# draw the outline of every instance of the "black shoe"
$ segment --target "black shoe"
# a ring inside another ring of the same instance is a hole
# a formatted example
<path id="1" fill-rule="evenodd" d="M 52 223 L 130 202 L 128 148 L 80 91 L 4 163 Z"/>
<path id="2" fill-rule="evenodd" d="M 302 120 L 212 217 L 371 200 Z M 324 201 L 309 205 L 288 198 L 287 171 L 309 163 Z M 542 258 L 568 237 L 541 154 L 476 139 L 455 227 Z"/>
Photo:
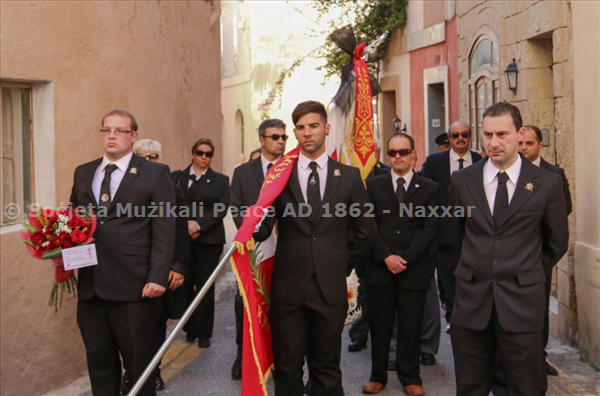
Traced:
<path id="1" fill-rule="evenodd" d="M 206 348 L 210 347 L 210 339 L 204 338 L 202 338 L 198 340 L 198 347 L 201 348 Z"/>
<path id="2" fill-rule="evenodd" d="M 396 369 L 395 362 L 390 360 L 391 361 L 388 361 L 387 367 L 387 371 L 396 371 Z"/>
<path id="3" fill-rule="evenodd" d="M 366 348 L 366 342 L 364 343 L 362 343 L 357 340 L 353 340 L 348 346 L 348 351 L 351 352 L 357 352 L 362 350 Z"/>
<path id="4" fill-rule="evenodd" d="M 547 375 L 554 376 L 558 376 L 558 371 L 546 361 L 546 363 L 545 361 L 546 367 Z"/>
<path id="5" fill-rule="evenodd" d="M 186 341 L 190 343 L 195 341 L 197 337 L 193 336 L 190 333 L 186 333 Z"/>
<path id="6" fill-rule="evenodd" d="M 158 372 L 156 376 L 155 387 L 155 388 L 157 391 L 161 391 L 165 389 L 165 384 L 161 376 L 160 370 L 158 370 Z"/>
<path id="7" fill-rule="evenodd" d="M 126 373 L 125 373 L 122 378 L 121 386 L 119 394 L 121 396 L 125 396 L 129 393 L 131 385 L 128 377 Z"/>
<path id="8" fill-rule="evenodd" d="M 241 380 L 242 376 L 242 366 L 241 361 L 240 359 L 236 359 L 232 367 L 231 372 L 231 376 L 232 380 Z"/>
<path id="9" fill-rule="evenodd" d="M 430 366 L 432 366 L 436 364 L 436 359 L 434 355 L 432 354 L 427 353 L 423 353 L 421 354 L 420 363 L 421 365 Z"/>

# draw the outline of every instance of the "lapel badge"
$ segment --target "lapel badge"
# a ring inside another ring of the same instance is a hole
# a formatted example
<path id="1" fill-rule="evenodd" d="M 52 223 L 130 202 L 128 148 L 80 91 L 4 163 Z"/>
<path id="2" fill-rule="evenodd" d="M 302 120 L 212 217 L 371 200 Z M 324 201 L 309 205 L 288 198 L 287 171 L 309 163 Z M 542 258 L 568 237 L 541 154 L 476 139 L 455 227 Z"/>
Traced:
<path id="1" fill-rule="evenodd" d="M 341 176 L 341 171 L 339 169 L 335 169 L 334 172 L 334 176 L 337 177 Z"/>
<path id="2" fill-rule="evenodd" d="M 132 167 L 129 172 L 129 173 L 133 174 L 137 174 L 138 170 L 136 169 L 138 168 Z"/>
<path id="3" fill-rule="evenodd" d="M 207 179 L 206 182 L 209 183 L 210 183 L 210 179 Z"/>
<path id="4" fill-rule="evenodd" d="M 109 195 L 107 193 L 103 193 L 105 194 L 102 194 L 101 199 L 102 202 L 108 202 L 109 200 Z"/>
<path id="5" fill-rule="evenodd" d="M 532 190 L 533 192 L 533 187 L 534 187 L 532 183 L 527 183 L 525 187 L 525 189 L 531 192 Z"/>
<path id="6" fill-rule="evenodd" d="M 419 188 L 421 186 L 419 184 L 415 184 L 415 188 Z"/>

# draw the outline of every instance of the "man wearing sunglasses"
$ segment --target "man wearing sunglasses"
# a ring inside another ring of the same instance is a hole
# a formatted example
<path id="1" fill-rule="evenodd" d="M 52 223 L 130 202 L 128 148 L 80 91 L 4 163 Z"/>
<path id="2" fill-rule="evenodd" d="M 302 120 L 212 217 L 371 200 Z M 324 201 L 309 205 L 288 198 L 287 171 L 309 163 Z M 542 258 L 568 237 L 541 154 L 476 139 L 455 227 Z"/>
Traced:
<path id="1" fill-rule="evenodd" d="M 258 199 L 261 187 L 268 170 L 276 163 L 285 151 L 285 145 L 288 137 L 285 130 L 286 126 L 284 122 L 278 119 L 266 119 L 260 125 L 258 131 L 262 152 L 259 157 L 235 168 L 231 184 L 231 190 L 230 207 L 237 209 L 233 219 L 236 226 L 239 230 L 243 222 L 243 210 L 255 204 Z M 240 380 L 242 373 L 241 361 L 242 355 L 243 321 L 244 307 L 241 295 L 236 292 L 234 305 L 236 320 L 236 332 L 237 356 L 231 371 L 232 380 Z"/>
<path id="2" fill-rule="evenodd" d="M 413 138 L 406 134 L 400 133 L 392 136 L 387 145 L 387 154 L 393 172 L 366 180 L 370 200 L 373 204 L 378 228 L 377 237 L 371 251 L 373 259 L 369 264 L 366 275 L 368 303 L 369 308 L 368 317 L 372 340 L 372 369 L 369 381 L 363 387 L 363 393 L 378 394 L 387 384 L 387 373 L 388 357 L 394 322 L 397 321 L 398 337 L 395 361 L 396 374 L 408 396 L 424 396 L 419 363 L 421 330 L 427 290 L 430 286 L 434 271 L 434 241 L 439 220 L 436 216 L 426 217 L 411 216 L 400 208 L 409 206 L 432 207 L 439 206 L 441 198 L 440 185 L 417 174 L 412 169 L 412 164 L 416 156 Z"/>
<path id="3" fill-rule="evenodd" d="M 423 167 L 423 176 L 440 184 L 442 188 L 442 198 L 441 205 L 448 206 L 448 190 L 450 186 L 452 173 L 463 169 L 482 159 L 481 155 L 474 151 L 469 149 L 471 142 L 471 127 L 463 121 L 457 121 L 451 125 L 448 134 L 451 148 L 446 151 L 435 153 L 428 156 Z M 437 260 L 438 276 L 443 286 L 446 297 L 446 311 L 445 316 L 447 323 L 446 332 L 449 332 L 455 297 L 455 284 L 454 271 L 458 263 L 458 258 L 457 254 L 458 248 L 452 241 L 452 222 L 450 218 L 444 216 L 440 221 L 436 239 L 438 249 Z"/>

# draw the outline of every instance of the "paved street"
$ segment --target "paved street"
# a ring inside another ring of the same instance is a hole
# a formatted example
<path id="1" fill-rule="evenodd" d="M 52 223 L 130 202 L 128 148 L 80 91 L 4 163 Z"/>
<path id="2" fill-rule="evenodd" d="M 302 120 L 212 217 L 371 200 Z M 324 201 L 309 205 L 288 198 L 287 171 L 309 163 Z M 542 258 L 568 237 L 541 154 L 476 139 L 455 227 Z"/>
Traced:
<path id="1" fill-rule="evenodd" d="M 211 348 L 199 349 L 196 344 L 187 343 L 183 334 L 179 335 L 163 360 L 163 377 L 168 387 L 158 395 L 197 396 L 233 396 L 241 394 L 241 382 L 230 380 L 230 370 L 236 354 L 233 302 L 235 287 L 234 277 L 229 267 L 217 282 L 217 297 L 214 336 L 211 340 Z M 574 349 L 558 343 L 555 339 L 551 339 L 551 344 L 548 349 L 549 359 L 559 371 L 559 377 L 550 377 L 550 390 L 547 396 L 591 396 L 600 394 L 600 373 L 586 362 L 581 362 L 579 353 Z M 428 396 L 447 396 L 454 395 L 454 370 L 449 336 L 443 332 L 437 365 L 428 367 L 421 366 L 423 382 Z M 361 387 L 368 380 L 370 369 L 370 348 L 352 354 L 347 351 L 349 340 L 345 329 L 342 356 L 343 383 L 346 396 L 362 396 Z M 91 396 L 88 378 L 83 378 L 69 387 L 51 392 L 44 396 Z M 400 385 L 392 371 L 390 375 L 387 389 L 379 393 L 383 395 L 404 394 Z M 229 240 L 233 239 L 234 231 L 233 224 L 229 218 L 226 222 Z M 272 378 L 269 382 L 269 394 L 274 395 Z"/>

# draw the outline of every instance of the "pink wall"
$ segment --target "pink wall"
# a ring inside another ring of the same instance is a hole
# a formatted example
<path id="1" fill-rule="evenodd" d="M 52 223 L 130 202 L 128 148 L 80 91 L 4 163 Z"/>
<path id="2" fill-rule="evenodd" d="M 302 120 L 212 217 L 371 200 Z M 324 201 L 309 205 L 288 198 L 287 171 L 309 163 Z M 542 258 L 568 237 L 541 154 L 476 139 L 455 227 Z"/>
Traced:
<path id="1" fill-rule="evenodd" d="M 449 114 L 449 122 L 451 123 L 458 120 L 458 89 L 457 64 L 457 47 L 458 49 L 456 18 L 446 22 L 445 42 L 433 45 L 410 52 L 410 78 L 411 114 L 411 124 L 410 129 L 412 137 L 414 138 L 419 160 L 417 166 L 418 169 L 426 158 L 425 152 L 424 123 L 424 90 L 423 73 L 424 69 L 435 67 L 442 65 L 447 65 L 449 76 L 448 80 Z"/>

